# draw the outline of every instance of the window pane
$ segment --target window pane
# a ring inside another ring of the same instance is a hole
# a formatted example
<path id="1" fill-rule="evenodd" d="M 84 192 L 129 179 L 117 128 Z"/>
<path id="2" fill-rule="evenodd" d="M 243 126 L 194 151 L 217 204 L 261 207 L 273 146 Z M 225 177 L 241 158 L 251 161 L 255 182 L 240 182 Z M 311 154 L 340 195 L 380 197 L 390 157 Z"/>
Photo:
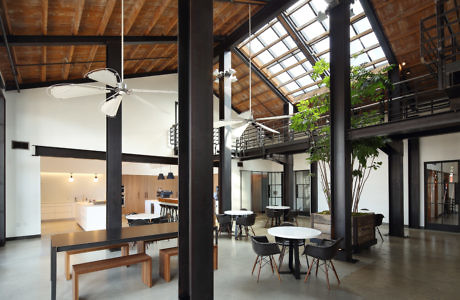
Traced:
<path id="1" fill-rule="evenodd" d="M 313 68 L 311 63 L 308 61 L 307 61 L 302 64 L 304 67 L 305 68 L 308 70 L 311 70 Z"/>
<path id="2" fill-rule="evenodd" d="M 282 70 L 283 69 L 280 64 L 278 64 L 274 65 L 273 67 L 271 67 L 268 69 L 271 74 L 274 74 Z"/>
<path id="3" fill-rule="evenodd" d="M 258 59 L 263 63 L 261 64 L 265 64 L 267 63 L 273 59 L 273 56 L 267 51 L 262 52 L 259 56 L 258 54 L 257 59 Z"/>
<path id="4" fill-rule="evenodd" d="M 369 55 L 373 61 L 379 59 L 383 57 L 385 57 L 384 53 L 381 47 L 376 48 L 368 52 Z"/>
<path id="5" fill-rule="evenodd" d="M 298 83 L 292 82 L 285 86 L 285 88 L 289 90 L 290 91 L 292 91 L 297 89 L 300 87 L 296 84 Z"/>
<path id="6" fill-rule="evenodd" d="M 301 86 L 305 86 L 309 84 L 313 83 L 313 81 L 310 76 L 305 76 L 297 80 L 297 83 Z"/>
<path id="7" fill-rule="evenodd" d="M 325 12 L 328 6 L 328 4 L 323 0 L 312 0 L 310 3 L 313 8 L 317 12 L 321 11 L 324 12 Z"/>
<path id="8" fill-rule="evenodd" d="M 281 36 L 287 33 L 283 26 L 278 22 L 273 25 L 273 28 L 278 35 Z"/>
<path id="9" fill-rule="evenodd" d="M 278 39 L 278 37 L 274 31 L 270 28 L 269 28 L 259 36 L 259 39 L 266 45 L 267 45 Z"/>
<path id="10" fill-rule="evenodd" d="M 351 64 L 354 66 L 356 66 L 364 64 L 369 62 L 369 59 L 366 53 L 364 53 L 356 57 L 351 59 Z"/>
<path id="11" fill-rule="evenodd" d="M 270 49 L 275 56 L 275 57 L 279 57 L 280 56 L 286 52 L 288 51 L 288 49 L 284 44 L 283 42 L 278 42 L 270 48 Z"/>
<path id="12" fill-rule="evenodd" d="M 293 64 L 294 64 L 298 61 L 295 59 L 296 58 L 292 56 L 288 58 L 281 62 L 281 65 L 285 68 L 292 65 Z"/>
<path id="13" fill-rule="evenodd" d="M 301 52 L 297 53 L 295 56 L 298 60 L 302 60 L 305 59 L 305 55 Z"/>
<path id="14" fill-rule="evenodd" d="M 366 35 L 362 37 L 361 36 L 361 40 L 366 48 L 374 45 L 379 43 L 374 33 L 371 33 Z"/>
<path id="15" fill-rule="evenodd" d="M 362 11 L 363 13 L 363 9 L 360 3 L 360 1 L 355 1 L 355 3 L 353 4 L 351 4 L 351 9 L 352 9 L 354 14 L 357 15 L 361 13 Z"/>
<path id="16" fill-rule="evenodd" d="M 329 52 L 325 54 L 321 56 L 320 55 L 320 59 L 324 59 L 326 62 L 330 62 L 329 56 Z"/>
<path id="17" fill-rule="evenodd" d="M 288 37 L 283 40 L 286 44 L 289 49 L 293 49 L 293 48 L 297 47 L 297 46 L 293 39 L 290 36 Z"/>
<path id="18" fill-rule="evenodd" d="M 316 16 L 314 13 L 307 4 L 292 14 L 291 17 L 297 27 L 299 27 L 302 25 L 315 18 Z"/>
<path id="19" fill-rule="evenodd" d="M 361 20 L 355 23 L 354 22 L 354 27 L 356 30 L 358 34 L 359 34 L 369 29 L 371 29 L 371 26 L 367 18 L 365 18 Z"/>
<path id="20" fill-rule="evenodd" d="M 352 55 L 359 52 L 363 50 L 363 48 L 359 39 L 356 40 L 350 43 L 350 54 Z"/>
<path id="21" fill-rule="evenodd" d="M 264 47 L 261 43 L 257 38 L 256 38 L 251 41 L 251 42 L 247 44 L 248 48 L 252 53 L 253 54 L 257 52 Z"/>
<path id="22" fill-rule="evenodd" d="M 305 73 L 305 71 L 303 67 L 299 65 L 295 67 L 288 71 L 295 77 L 296 77 L 300 75 Z"/>
<path id="23" fill-rule="evenodd" d="M 317 53 L 322 52 L 328 49 L 329 49 L 330 43 L 329 44 L 329 39 L 328 37 L 324 39 L 313 45 Z"/>
<path id="24" fill-rule="evenodd" d="M 286 82 L 292 79 L 290 75 L 285 72 L 281 74 L 276 77 L 276 79 L 277 79 L 282 83 Z"/>
<path id="25" fill-rule="evenodd" d="M 308 39 L 306 40 L 310 40 L 316 37 L 325 32 L 324 28 L 322 26 L 319 22 L 315 22 L 313 23 L 302 30 L 302 34 Z"/>

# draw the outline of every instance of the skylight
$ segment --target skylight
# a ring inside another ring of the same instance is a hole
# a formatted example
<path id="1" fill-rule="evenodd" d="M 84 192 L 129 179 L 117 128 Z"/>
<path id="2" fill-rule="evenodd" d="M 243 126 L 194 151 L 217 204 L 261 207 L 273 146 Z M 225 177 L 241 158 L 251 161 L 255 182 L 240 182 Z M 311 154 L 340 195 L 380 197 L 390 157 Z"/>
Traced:
<path id="1" fill-rule="evenodd" d="M 299 0 L 280 16 L 274 19 L 257 31 L 251 40 L 247 39 L 238 46 L 247 57 L 252 57 L 252 61 L 273 84 L 289 99 L 294 102 L 304 98 L 306 94 L 318 88 L 318 83 L 311 78 L 312 64 L 321 59 L 329 60 L 329 21 L 327 16 L 323 18 L 324 14 L 318 15 L 326 10 L 327 5 L 325 0 Z M 367 68 L 377 68 L 388 63 L 376 37 L 359 1 L 355 1 L 351 6 L 350 33 L 350 44 L 351 66 L 363 65 Z M 297 38 L 289 36 L 290 29 L 285 26 L 291 26 L 308 50 L 307 57 L 296 43 Z"/>

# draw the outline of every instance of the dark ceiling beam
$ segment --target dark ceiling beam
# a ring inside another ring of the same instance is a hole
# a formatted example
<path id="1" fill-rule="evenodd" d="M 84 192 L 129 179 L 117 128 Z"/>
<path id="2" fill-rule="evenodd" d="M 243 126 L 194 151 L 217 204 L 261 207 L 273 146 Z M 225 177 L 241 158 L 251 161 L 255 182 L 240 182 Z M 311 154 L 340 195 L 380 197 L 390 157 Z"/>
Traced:
<path id="1" fill-rule="evenodd" d="M 284 103 L 289 103 L 287 104 L 293 105 L 291 101 L 277 89 L 277 87 L 253 64 L 251 64 L 251 70 L 280 98 Z M 241 50 L 236 47 L 235 46 L 232 50 L 248 67 L 249 65 L 249 61 L 247 57 L 243 54 Z"/>
<path id="2" fill-rule="evenodd" d="M 25 83 L 19 85 L 20 89 L 28 89 L 35 88 L 48 87 L 54 84 L 69 83 L 79 84 L 80 83 L 89 83 L 95 81 L 85 78 L 80 78 L 76 79 L 42 82 Z M 159 72 L 150 72 L 134 74 L 128 74 L 124 75 L 124 78 L 134 78 L 147 77 L 161 75 L 173 74 L 177 73 L 177 70 L 167 70 Z M 15 89 L 15 87 L 10 84 L 6 84 L 6 91 Z"/>
<path id="3" fill-rule="evenodd" d="M 362 6 L 366 16 L 368 19 L 374 32 L 387 59 L 390 64 L 398 64 L 398 61 L 385 34 L 382 26 L 377 16 L 373 6 L 370 0 L 359 0 Z"/>
<path id="4" fill-rule="evenodd" d="M 266 24 L 272 19 L 277 17 L 281 12 L 289 7 L 294 4 L 298 0 L 273 0 L 268 3 L 261 9 L 251 18 L 252 24 L 252 32 L 255 32 Z M 244 40 L 248 36 L 249 26 L 249 22 L 247 21 L 241 25 L 223 40 L 214 50 L 214 57 L 218 58 L 219 53 L 226 50 L 231 49 Z"/>
<path id="5" fill-rule="evenodd" d="M 7 37 L 8 41 L 11 46 L 49 46 L 82 45 L 104 45 L 109 42 L 121 40 L 119 36 L 80 36 L 76 35 L 72 36 L 54 36 L 48 35 L 44 36 L 24 35 L 8 35 Z M 177 43 L 177 36 L 124 36 L 124 43 L 128 45 L 133 45 L 142 44 L 146 45 L 151 44 L 162 44 Z M 220 36 L 214 36 L 214 42 L 224 41 L 224 37 Z M 1 42 L 0 46 L 5 46 L 5 42 Z"/>
<path id="6" fill-rule="evenodd" d="M 455 132 L 460 131 L 460 112 L 449 112 L 447 113 L 443 113 L 416 118 L 404 120 L 351 130 L 349 133 L 349 139 L 354 140 L 377 136 L 386 136 L 395 138 L 418 137 L 438 134 Z"/>
<path id="7" fill-rule="evenodd" d="M 17 69 L 14 62 L 11 51 L 10 44 L 6 35 L 6 32 L 2 17 L 0 15 L 0 24 L 2 32 L 3 38 L 3 45 L 5 45 L 7 51 L 8 59 L 10 64 L 11 70 L 14 80 L 17 91 L 18 92 L 20 92 L 20 89 L 18 81 L 18 76 Z"/>

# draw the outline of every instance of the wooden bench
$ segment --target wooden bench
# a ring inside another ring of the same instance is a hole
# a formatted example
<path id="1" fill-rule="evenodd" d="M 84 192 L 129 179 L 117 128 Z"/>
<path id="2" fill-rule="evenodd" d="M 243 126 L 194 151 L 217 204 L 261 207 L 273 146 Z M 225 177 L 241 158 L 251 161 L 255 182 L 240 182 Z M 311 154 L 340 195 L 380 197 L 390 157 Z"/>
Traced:
<path id="1" fill-rule="evenodd" d="M 90 252 L 95 251 L 104 250 L 108 249 L 121 248 L 121 252 L 122 256 L 126 256 L 129 255 L 129 244 L 125 243 L 124 244 L 120 244 L 103 246 L 98 247 L 88 248 L 76 250 L 66 251 L 65 254 L 65 270 L 66 280 L 71 280 L 70 263 L 70 255 L 71 255 Z"/>
<path id="2" fill-rule="evenodd" d="M 160 249 L 159 254 L 159 273 L 162 278 L 167 282 L 169 282 L 171 278 L 170 277 L 170 258 L 173 256 L 177 256 L 178 254 L 178 247 L 171 247 L 173 248 Z M 218 267 L 218 250 L 217 245 L 213 245 L 213 265 L 215 271 Z"/>
<path id="3" fill-rule="evenodd" d="M 79 288 L 79 275 L 118 267 L 131 265 L 139 263 L 142 263 L 142 280 L 148 287 L 152 287 L 152 262 L 151 257 L 144 253 L 138 254 L 125 256 L 107 259 L 96 261 L 73 265 L 73 279 L 72 283 L 73 289 L 73 299 L 78 300 L 79 296 L 78 290 Z"/>

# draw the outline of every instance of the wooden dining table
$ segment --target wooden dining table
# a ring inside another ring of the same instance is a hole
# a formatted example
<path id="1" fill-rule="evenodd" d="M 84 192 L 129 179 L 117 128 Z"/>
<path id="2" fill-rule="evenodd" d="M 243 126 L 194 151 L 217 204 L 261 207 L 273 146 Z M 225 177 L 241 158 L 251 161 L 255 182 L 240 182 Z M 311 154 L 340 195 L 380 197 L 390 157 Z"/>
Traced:
<path id="1" fill-rule="evenodd" d="M 57 258 L 57 252 L 81 249 L 86 249 L 109 245 L 113 245 L 130 242 L 142 241 L 158 239 L 166 239 L 178 237 L 178 223 L 164 223 L 140 226 L 126 227 L 114 230 L 100 230 L 79 232 L 51 235 L 51 257 L 50 261 L 51 265 L 51 299 L 56 300 L 56 280 Z"/>

